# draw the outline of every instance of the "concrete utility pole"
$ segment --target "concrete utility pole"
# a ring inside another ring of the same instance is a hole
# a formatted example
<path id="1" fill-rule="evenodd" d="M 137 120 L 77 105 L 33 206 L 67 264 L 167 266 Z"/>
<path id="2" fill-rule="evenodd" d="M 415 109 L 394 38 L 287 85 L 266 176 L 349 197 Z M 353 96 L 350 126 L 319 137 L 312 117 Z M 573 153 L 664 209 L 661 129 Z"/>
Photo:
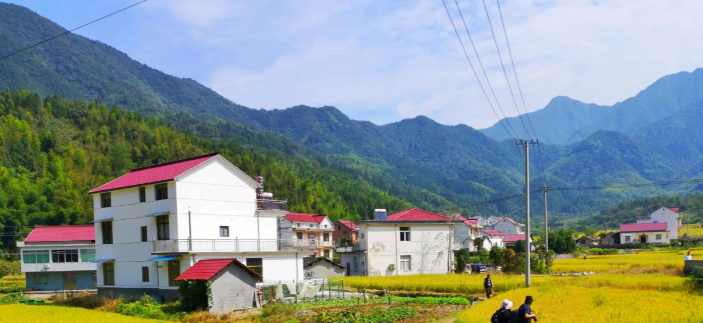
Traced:
<path id="1" fill-rule="evenodd" d="M 529 148 L 530 144 L 538 144 L 538 141 L 534 141 L 524 141 L 516 142 L 516 145 L 520 145 L 524 147 L 525 151 L 525 223 L 525 243 L 526 249 L 525 256 L 525 265 L 526 287 L 531 287 L 531 247 L 532 245 L 530 241 L 530 183 L 529 170 L 530 172 L 529 163 Z"/>
<path id="2" fill-rule="evenodd" d="M 552 187 L 544 186 L 542 187 L 544 199 L 544 207 L 545 227 L 545 233 L 544 237 L 545 245 L 545 249 L 547 252 L 549 251 L 548 246 L 548 229 L 549 231 L 548 222 L 548 211 L 547 204 L 548 206 L 547 199 L 547 194 L 548 190 Z"/>

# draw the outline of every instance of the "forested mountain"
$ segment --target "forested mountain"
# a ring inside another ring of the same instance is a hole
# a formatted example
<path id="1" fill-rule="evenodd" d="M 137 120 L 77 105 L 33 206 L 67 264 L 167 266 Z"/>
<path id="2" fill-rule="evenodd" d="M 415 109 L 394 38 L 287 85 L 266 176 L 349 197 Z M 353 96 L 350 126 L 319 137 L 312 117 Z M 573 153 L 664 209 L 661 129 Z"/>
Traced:
<path id="1" fill-rule="evenodd" d="M 651 85 L 634 96 L 611 106 L 600 106 L 593 104 L 588 104 L 565 97 L 558 97 L 554 99 L 543 109 L 530 113 L 529 117 L 542 141 L 551 144 L 567 144 L 579 141 L 599 130 L 606 130 L 615 131 L 627 134 L 633 134 L 653 123 L 674 115 L 678 112 L 703 102 L 703 69 L 699 68 L 691 72 L 682 72 L 662 77 Z M 499 141 L 510 138 L 500 124 L 496 124 L 481 131 L 485 134 Z M 520 121 L 515 118 L 508 118 L 513 125 Z"/>
<path id="2" fill-rule="evenodd" d="M 50 116 L 56 103 L 90 107 L 78 118 L 66 112 L 52 117 L 54 128 L 47 128 L 50 136 L 57 136 L 65 129 L 74 129 L 68 142 L 83 150 L 87 160 L 111 163 L 112 145 L 122 144 L 129 152 L 131 160 L 127 165 L 136 166 L 185 156 L 182 143 L 148 140 L 157 134 L 110 138 L 105 145 L 93 142 L 102 126 L 111 131 L 111 116 L 149 133 L 165 131 L 187 141 L 192 153 L 225 147 L 236 165 L 253 175 L 260 171 L 292 178 L 293 186 L 279 185 L 278 197 L 289 198 L 300 210 L 328 213 L 334 217 L 346 214 L 351 218 L 368 217 L 373 208 L 384 207 L 392 210 L 412 206 L 445 213 L 456 212 L 490 215 L 514 212 L 524 204 L 521 198 L 475 205 L 480 202 L 520 194 L 523 189 L 523 159 L 521 150 L 512 142 L 489 138 L 490 129 L 483 132 L 464 125 L 446 126 L 422 116 L 381 126 L 369 122 L 352 120 L 334 107 L 317 108 L 302 106 L 267 111 L 252 109 L 235 104 L 195 81 L 167 75 L 135 61 L 110 46 L 72 34 L 57 39 L 0 62 L 0 88 L 31 91 L 38 95 L 5 93 L 14 103 L 4 102 L 5 118 L 12 116 L 27 123 L 31 136 L 41 139 L 47 131 L 37 115 L 45 109 Z M 531 153 L 533 188 L 546 184 L 556 187 L 606 186 L 622 183 L 639 183 L 703 175 L 703 163 L 700 125 L 703 114 L 696 104 L 703 70 L 666 76 L 636 96 L 612 107 L 589 105 L 565 97 L 555 98 L 546 109 L 534 112 L 533 122 L 544 142 Z M 615 189 L 553 192 L 549 202 L 555 213 L 590 214 L 623 201 L 658 194 L 680 193 L 703 188 L 690 185 L 665 188 Z M 64 31 L 61 27 L 23 7 L 0 3 L 0 56 Z M 67 174 L 73 185 L 80 182 L 80 192 L 127 169 L 119 166 L 109 172 L 90 163 L 90 168 L 69 172 L 84 176 L 81 182 Z M 44 174 L 8 158 L 6 167 L 10 178 L 40 178 Z M 104 113 L 101 104 L 138 112 L 141 117 L 113 108 L 107 110 L 107 121 L 97 120 L 96 128 L 81 121 L 88 115 Z M 535 213 L 541 213 L 540 194 L 535 194 L 533 205 Z M 57 223 L 49 218 L 57 209 L 42 211 L 48 223 Z M 48 197 L 49 192 L 37 185 L 37 197 Z M 569 145 L 553 145 L 550 138 L 560 139 Z M 49 152 L 40 148 L 37 157 L 44 153 L 50 161 Z M 53 154 L 68 158 L 54 149 Z M 542 180 L 543 169 L 549 182 Z M 153 157 L 154 151 L 165 151 Z M 77 208 L 85 211 L 85 203 Z M 25 120 L 25 111 L 32 120 Z"/>

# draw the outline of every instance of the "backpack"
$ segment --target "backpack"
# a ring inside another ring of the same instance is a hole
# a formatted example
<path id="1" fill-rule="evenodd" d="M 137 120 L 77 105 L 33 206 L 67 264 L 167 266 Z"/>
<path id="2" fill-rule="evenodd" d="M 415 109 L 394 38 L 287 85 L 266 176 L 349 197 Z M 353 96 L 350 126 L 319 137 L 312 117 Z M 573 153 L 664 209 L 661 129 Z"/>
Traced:
<path id="1" fill-rule="evenodd" d="M 514 310 L 510 311 L 510 322 L 513 323 L 520 323 L 521 319 L 520 321 L 519 308 L 518 310 Z"/>
<path id="2" fill-rule="evenodd" d="M 498 314 L 502 312 L 503 311 L 502 309 L 498 309 L 492 316 L 490 320 L 491 323 L 499 323 L 499 321 Z"/>

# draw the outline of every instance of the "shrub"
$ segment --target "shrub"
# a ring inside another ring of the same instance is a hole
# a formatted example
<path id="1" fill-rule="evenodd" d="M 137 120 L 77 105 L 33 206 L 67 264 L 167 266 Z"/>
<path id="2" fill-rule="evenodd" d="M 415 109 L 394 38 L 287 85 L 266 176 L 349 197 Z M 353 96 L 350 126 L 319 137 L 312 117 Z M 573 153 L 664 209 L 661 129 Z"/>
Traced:
<path id="1" fill-rule="evenodd" d="M 97 295 L 89 293 L 84 291 L 85 292 L 72 293 L 56 294 L 51 297 L 51 300 L 54 304 L 68 306 L 85 308 L 86 309 L 95 309 L 101 307 L 105 304 L 105 299 L 97 297 Z"/>
<path id="2" fill-rule="evenodd" d="M 125 315 L 152 319 L 167 320 L 169 316 L 160 309 L 164 305 L 159 305 L 152 297 L 145 295 L 140 299 L 133 302 L 122 302 L 117 304 L 117 311 L 115 312 Z"/>
<path id="3" fill-rule="evenodd" d="M 188 312 L 196 310 L 207 310 L 212 297 L 211 296 L 210 281 L 198 280 L 183 280 L 179 285 L 178 291 L 181 296 L 181 309 Z"/>

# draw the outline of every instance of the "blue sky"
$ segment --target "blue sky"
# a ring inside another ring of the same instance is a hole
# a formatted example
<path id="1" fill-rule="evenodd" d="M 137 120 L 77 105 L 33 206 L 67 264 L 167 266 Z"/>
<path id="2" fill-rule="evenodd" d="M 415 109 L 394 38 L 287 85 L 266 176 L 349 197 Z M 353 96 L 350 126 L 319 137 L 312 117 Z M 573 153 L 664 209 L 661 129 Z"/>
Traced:
<path id="1" fill-rule="evenodd" d="M 154 68 L 175 76 L 195 79 L 235 102 L 252 108 L 279 109 L 302 104 L 313 106 L 335 106 L 353 118 L 383 124 L 423 114 L 445 124 L 465 124 L 482 129 L 498 121 L 481 91 L 457 40 L 441 0 L 394 1 L 346 0 L 330 1 L 150 0 L 145 3 L 78 31 L 80 35 L 103 42 Z M 501 7 L 528 111 L 543 108 L 553 96 L 564 95 L 590 103 L 612 104 L 634 95 L 661 76 L 703 66 L 703 20 L 698 16 L 703 10 L 703 1 L 614 0 L 608 1 L 578 0 L 551 1 L 501 0 Z M 507 117 L 517 115 L 501 68 L 481 1 L 461 0 L 460 4 L 488 75 Z M 25 6 L 69 29 L 136 2 L 125 0 L 88 1 L 84 0 L 47 1 L 43 0 L 17 0 L 12 2 Z M 495 28 L 504 62 L 509 62 L 495 0 L 487 0 L 488 10 Z M 453 0 L 446 0 L 465 44 L 469 44 Z"/>

